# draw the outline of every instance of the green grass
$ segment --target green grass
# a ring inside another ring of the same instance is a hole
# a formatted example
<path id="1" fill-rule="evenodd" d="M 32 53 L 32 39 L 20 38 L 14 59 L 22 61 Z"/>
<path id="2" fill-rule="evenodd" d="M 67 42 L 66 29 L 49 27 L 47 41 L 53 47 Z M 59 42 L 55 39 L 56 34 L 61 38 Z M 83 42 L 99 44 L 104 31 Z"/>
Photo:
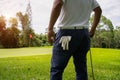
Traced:
<path id="1" fill-rule="evenodd" d="M 120 80 L 120 57 L 119 59 L 120 54 L 120 50 L 108 49 L 92 49 L 92 55 L 93 59 L 94 69 L 96 80 Z M 91 65 L 88 65 L 88 69 L 90 70 L 90 67 L 89 66 Z M 88 63 L 90 64 L 90 62 Z"/>
<path id="2" fill-rule="evenodd" d="M 49 80 L 50 62 L 51 54 L 51 47 L 44 47 L 42 48 L 29 48 L 11 49 L 0 49 L 0 80 Z M 120 80 L 120 57 L 119 59 L 120 54 L 120 50 L 112 49 L 106 49 L 92 48 L 91 50 L 92 54 L 93 62 L 95 77 L 96 80 Z M 75 80 L 75 74 L 74 67 L 72 61 L 72 57 L 68 65 L 65 70 L 63 77 L 63 80 Z M 88 70 L 89 80 L 92 80 L 91 69 L 90 64 L 89 51 L 87 56 L 88 58 L 87 62 L 88 64 Z M 46 55 L 41 55 L 41 54 L 45 54 Z"/>
<path id="3" fill-rule="evenodd" d="M 52 47 L 40 47 L 42 48 L 36 47 L 33 47 L 29 48 L 20 48 L 6 49 L 0 49 L 0 58 L 9 57 L 23 56 L 26 56 L 37 55 L 50 54 L 52 49 L 50 48 Z"/>

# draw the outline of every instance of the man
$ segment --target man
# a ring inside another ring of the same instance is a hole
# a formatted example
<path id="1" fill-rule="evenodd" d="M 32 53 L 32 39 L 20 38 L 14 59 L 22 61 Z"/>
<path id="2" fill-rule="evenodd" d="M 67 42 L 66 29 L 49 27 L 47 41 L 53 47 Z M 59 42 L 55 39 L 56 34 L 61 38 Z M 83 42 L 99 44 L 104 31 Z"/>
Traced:
<path id="1" fill-rule="evenodd" d="M 95 32 L 95 30 L 99 22 L 101 15 L 102 11 L 97 1 L 95 0 L 54 0 L 53 6 L 51 14 L 50 21 L 48 27 L 48 40 L 50 43 L 54 43 L 53 50 L 53 52 L 51 62 L 50 80 L 62 80 L 62 75 L 67 64 L 71 56 L 73 56 L 73 61 L 75 66 L 76 76 L 76 80 L 88 80 L 87 71 L 86 59 L 86 55 L 88 51 L 90 48 L 90 37 L 93 37 Z M 89 32 L 88 28 L 89 30 L 89 23 L 90 15 L 93 10 L 94 12 L 94 18 L 93 23 Z M 53 28 L 58 18 L 59 16 L 59 22 L 58 26 L 59 30 L 57 34 L 54 33 Z"/>

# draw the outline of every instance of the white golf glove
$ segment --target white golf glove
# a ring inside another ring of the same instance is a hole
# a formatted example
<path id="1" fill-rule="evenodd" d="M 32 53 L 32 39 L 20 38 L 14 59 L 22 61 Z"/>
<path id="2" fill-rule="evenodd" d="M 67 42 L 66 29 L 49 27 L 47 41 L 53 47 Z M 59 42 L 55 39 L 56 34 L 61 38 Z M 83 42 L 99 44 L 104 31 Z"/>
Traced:
<path id="1" fill-rule="evenodd" d="M 64 50 L 69 50 L 69 43 L 71 40 L 71 36 L 62 36 L 59 42 L 59 44 L 60 42 L 63 49 Z"/>

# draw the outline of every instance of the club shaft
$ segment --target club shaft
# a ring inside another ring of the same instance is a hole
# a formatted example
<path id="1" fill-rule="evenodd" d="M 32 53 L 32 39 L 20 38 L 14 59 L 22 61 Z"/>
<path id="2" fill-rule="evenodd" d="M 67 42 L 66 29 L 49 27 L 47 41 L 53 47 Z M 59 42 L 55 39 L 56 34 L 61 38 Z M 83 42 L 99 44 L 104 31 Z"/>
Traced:
<path id="1" fill-rule="evenodd" d="M 92 57 L 91 48 L 90 50 L 90 58 L 91 68 L 93 80 L 95 80 L 93 67 Z"/>

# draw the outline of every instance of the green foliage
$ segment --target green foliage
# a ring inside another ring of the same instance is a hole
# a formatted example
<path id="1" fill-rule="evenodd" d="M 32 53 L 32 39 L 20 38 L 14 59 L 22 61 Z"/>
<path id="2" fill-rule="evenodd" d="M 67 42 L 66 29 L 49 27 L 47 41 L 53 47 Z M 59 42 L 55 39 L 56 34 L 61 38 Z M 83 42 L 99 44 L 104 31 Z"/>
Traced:
<path id="1" fill-rule="evenodd" d="M 19 19 L 20 23 L 21 21 L 22 29 L 22 33 L 23 39 L 22 37 L 23 41 L 23 44 L 21 44 L 25 47 L 31 46 L 30 45 L 30 40 L 29 36 L 30 34 L 34 34 L 34 32 L 32 28 L 31 27 L 29 19 L 29 15 L 27 13 L 23 14 L 22 12 L 18 12 L 17 14 L 16 12 L 16 15 Z"/>
<path id="2" fill-rule="evenodd" d="M 33 38 L 31 41 L 31 45 L 33 46 L 37 46 L 38 47 L 42 46 L 42 42 L 35 34 Z"/>
<path id="3" fill-rule="evenodd" d="M 17 28 L 13 27 L 9 28 L 7 28 L 7 29 L 2 31 L 1 36 L 1 45 L 2 43 L 3 47 L 8 48 L 15 48 L 19 46 L 19 42 L 18 44 L 19 40 L 19 30 Z"/>
<path id="4" fill-rule="evenodd" d="M 11 27 L 7 28 L 6 27 L 6 23 L 4 22 L 6 22 L 4 18 L 4 17 L 1 16 L 0 19 L 0 29 L 1 27 L 0 31 L 1 29 L 0 34 L 0 41 L 3 46 L 3 47 L 8 48 L 15 48 L 19 46 L 19 42 L 18 44 L 19 40 L 19 35 L 20 31 L 18 30 L 16 26 L 17 26 L 18 23 L 16 18 L 12 18 L 10 19 Z"/>
<path id="5" fill-rule="evenodd" d="M 103 17 L 102 15 L 101 20 L 99 24 L 96 29 L 96 32 L 94 36 L 91 40 L 91 44 L 93 44 L 90 46 L 94 47 L 109 48 L 120 48 L 118 47 L 119 43 L 119 35 L 118 37 L 119 33 L 120 30 L 118 29 L 114 29 L 114 27 L 111 21 L 109 20 L 111 19 L 109 19 L 104 16 Z M 90 25 L 91 23 L 92 25 L 93 17 L 91 17 L 90 21 Z"/>
<path id="6" fill-rule="evenodd" d="M 46 46 L 50 46 L 50 44 L 47 39 L 47 35 L 46 33 L 44 34 L 36 34 L 32 28 L 31 27 L 30 19 L 28 18 L 30 18 L 28 14 L 27 13 L 23 14 L 22 12 L 17 12 L 19 13 L 16 13 L 17 18 L 10 18 L 9 23 L 10 23 L 10 27 L 8 29 L 6 26 L 6 21 L 4 16 L 0 16 L 0 48 L 2 44 L 3 47 L 11 48 L 14 47 L 35 47 Z M 120 30 L 119 25 L 115 30 L 113 25 L 110 19 L 109 19 L 104 16 L 103 17 L 102 15 L 101 20 L 99 24 L 96 29 L 96 32 L 94 36 L 91 40 L 91 45 L 92 47 L 107 48 L 120 48 L 120 40 L 119 40 L 120 38 L 119 33 L 120 35 Z M 18 28 L 18 24 L 20 21 L 22 29 L 21 32 Z M 90 26 L 92 25 L 93 17 L 92 16 L 90 20 L 89 23 L 90 21 Z M 57 29 L 54 26 L 54 28 L 55 33 Z M 32 38 L 30 38 L 30 35 L 32 35 Z M 19 18 L 19 20 L 16 19 Z M 14 44 L 13 45 L 13 46 L 10 45 Z M 46 31 L 47 33 L 47 28 Z"/>
<path id="7" fill-rule="evenodd" d="M 42 42 L 42 46 L 49 46 L 50 45 L 47 39 L 47 35 L 45 34 L 41 34 L 40 33 L 39 38 Z"/>
<path id="8" fill-rule="evenodd" d="M 114 40 L 114 44 L 116 48 L 120 48 L 120 29 L 119 28 L 115 30 L 114 33 L 115 33 Z"/>
<path id="9" fill-rule="evenodd" d="M 46 46 L 50 45 L 47 40 L 47 35 L 45 34 L 35 34 L 33 30 L 34 29 L 32 29 L 30 24 L 31 24 L 29 20 L 29 15 L 27 13 L 23 14 L 22 12 L 18 12 L 17 14 L 16 12 L 16 15 L 19 19 L 19 21 L 16 19 L 18 18 L 11 18 L 9 19 L 10 27 L 8 28 L 6 28 L 6 21 L 4 16 L 0 16 L 0 44 L 5 48 L 21 47 L 25 47 L 32 46 L 30 47 L 41 46 Z M 22 23 L 20 24 L 22 25 L 22 29 L 21 31 L 17 28 L 18 26 L 18 22 Z M 32 35 L 32 38 L 30 38 L 30 35 Z"/>
<path id="10" fill-rule="evenodd" d="M 33 47 L 48 46 L 51 44 L 48 43 L 47 36 L 46 34 L 33 34 L 33 37 L 30 42 L 30 46 Z"/>

